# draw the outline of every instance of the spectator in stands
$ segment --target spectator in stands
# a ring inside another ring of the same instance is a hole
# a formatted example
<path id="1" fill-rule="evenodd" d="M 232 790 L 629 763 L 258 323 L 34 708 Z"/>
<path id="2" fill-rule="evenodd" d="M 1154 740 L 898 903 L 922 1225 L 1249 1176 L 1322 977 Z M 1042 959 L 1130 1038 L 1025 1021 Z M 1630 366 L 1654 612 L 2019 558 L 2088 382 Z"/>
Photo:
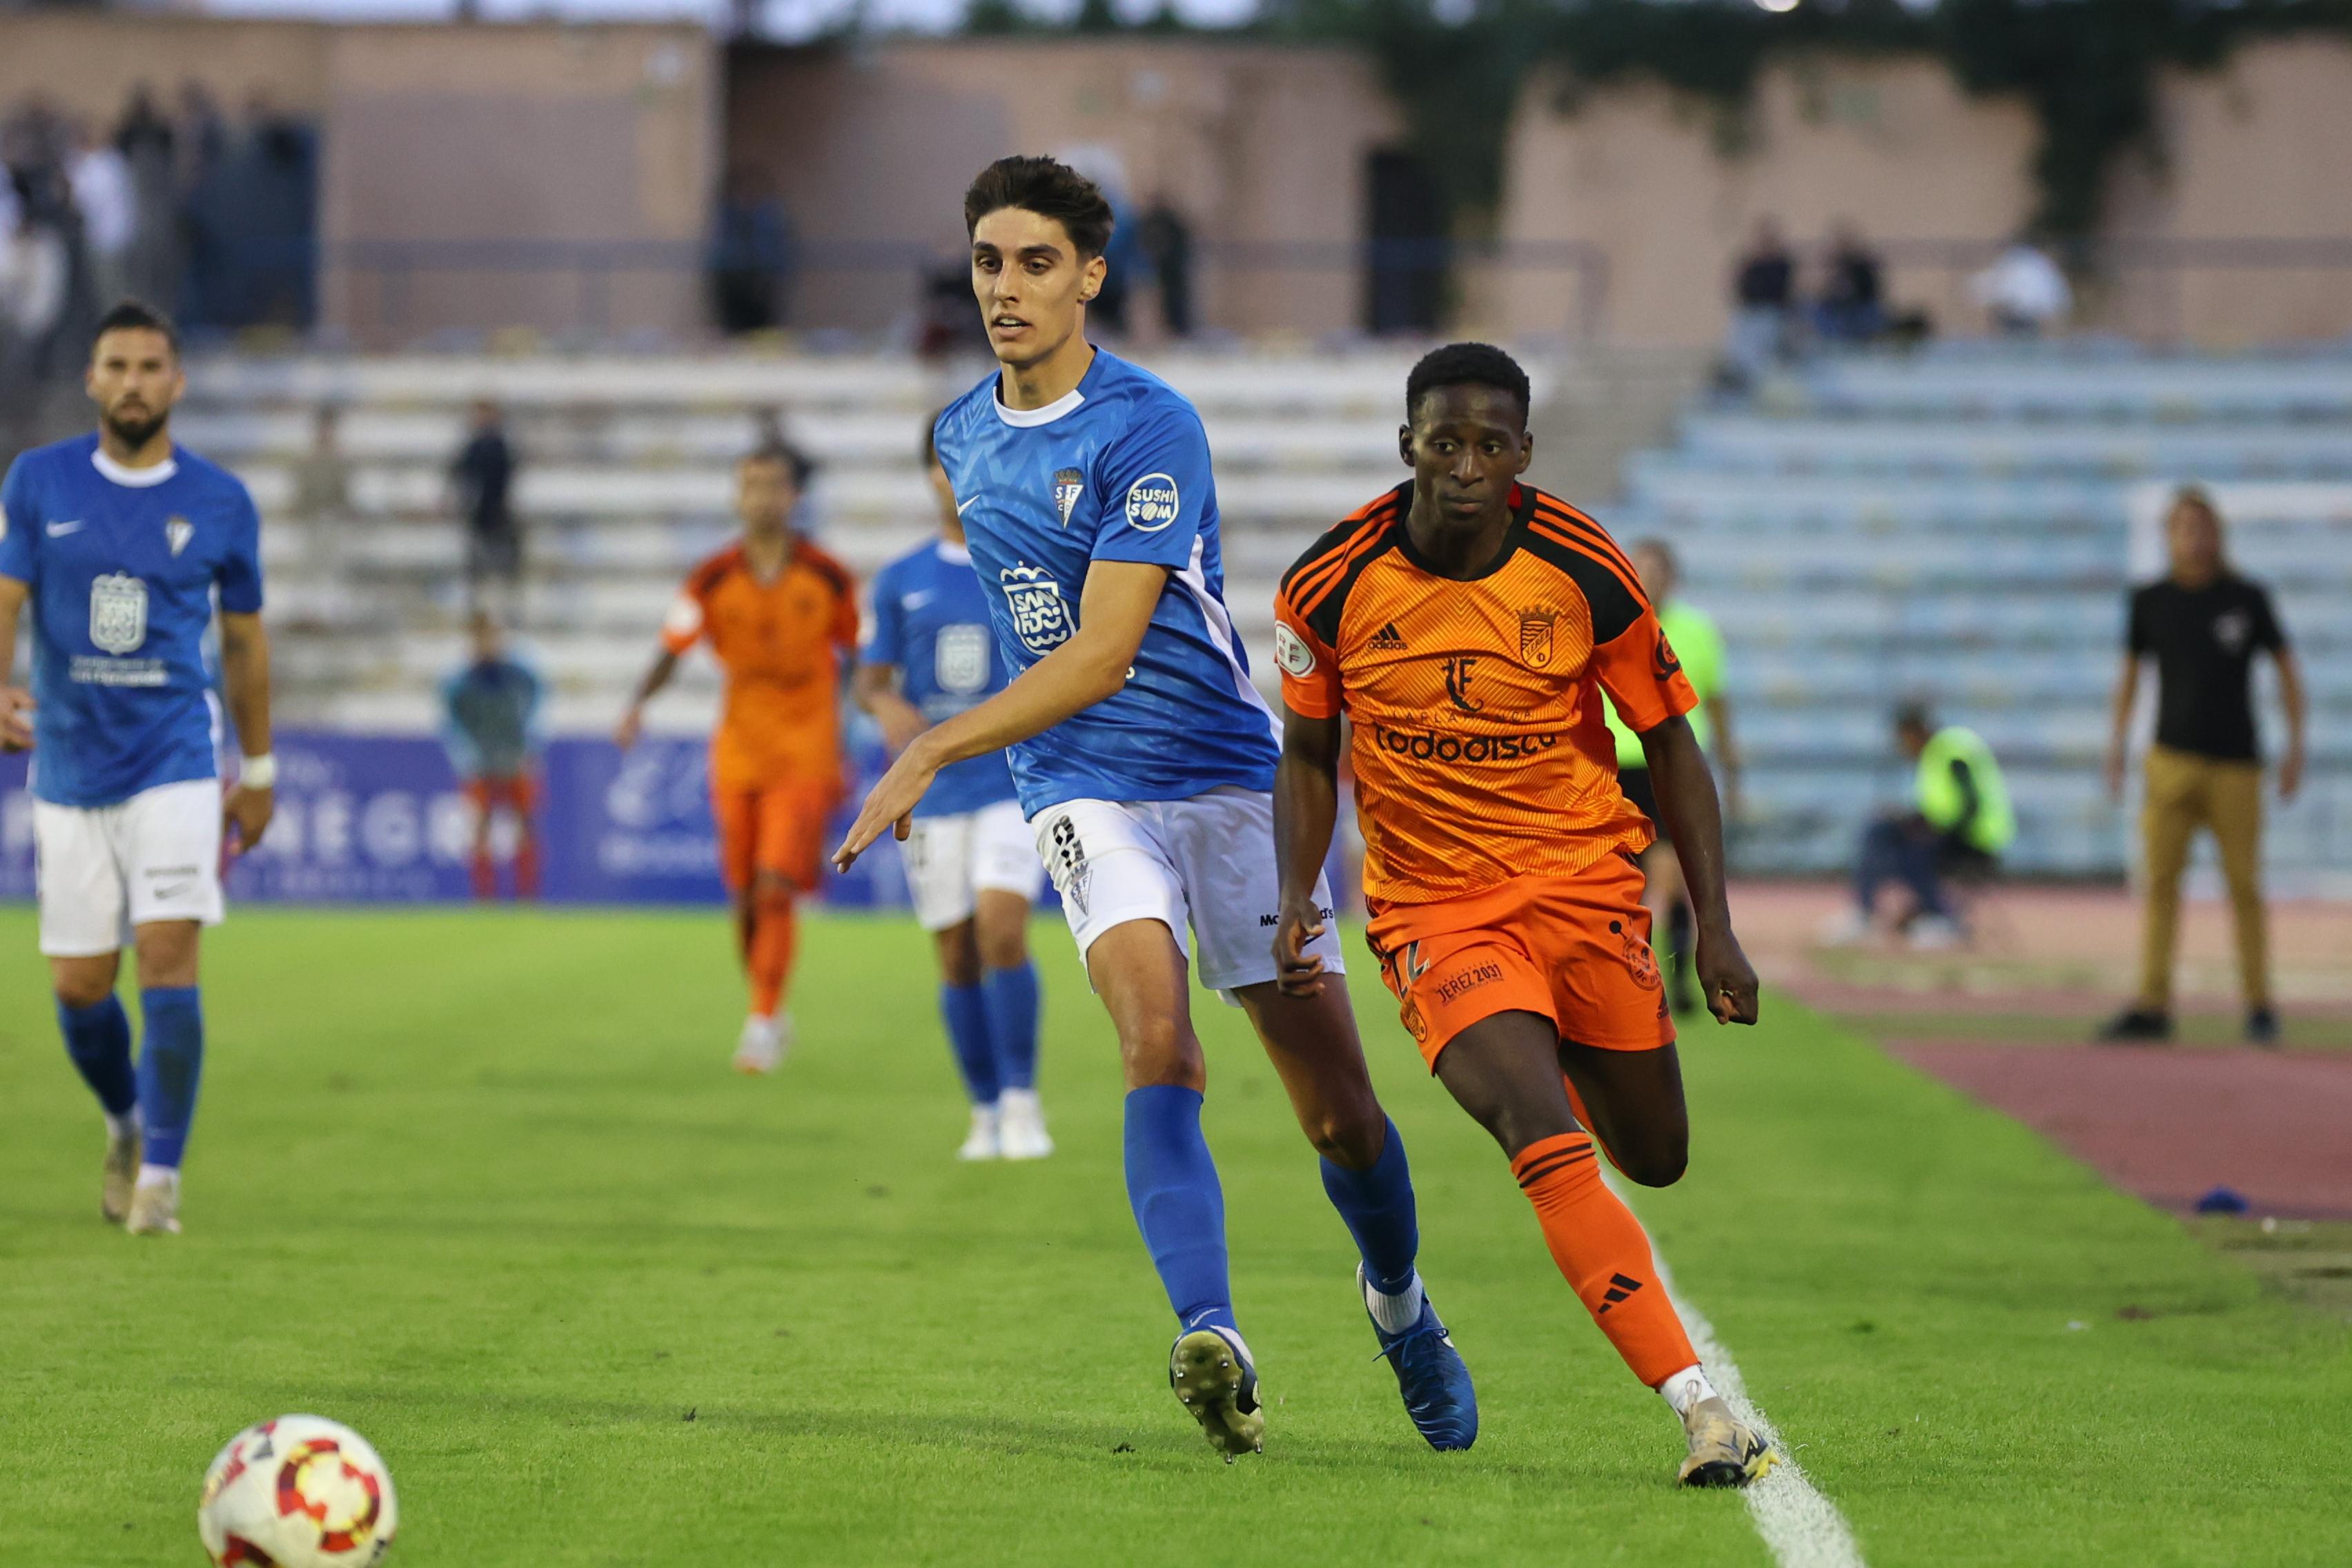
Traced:
<path id="1" fill-rule="evenodd" d="M 1772 217 L 1759 217 L 1747 250 L 1741 257 L 1735 275 L 1733 320 L 1725 352 L 1727 380 L 1736 387 L 1746 387 L 1786 354 L 1794 279 L 1794 262 Z"/>
<path id="2" fill-rule="evenodd" d="M 791 227 L 782 205 L 771 188 L 763 171 L 740 165 L 730 172 L 720 205 L 710 264 L 716 312 L 722 331 L 731 336 L 771 330 L 788 321 Z"/>
<path id="3" fill-rule="evenodd" d="M 1875 339 L 1885 325 L 1882 260 L 1850 220 L 1840 219 L 1832 227 L 1823 287 L 1814 307 L 1815 331 L 1827 342 L 1863 343 Z"/>
<path id="4" fill-rule="evenodd" d="M 135 233 L 126 264 L 125 290 L 133 297 L 151 300 L 171 299 L 180 275 L 175 139 L 172 124 L 163 113 L 148 83 L 134 87 L 115 135 L 115 146 L 125 161 L 132 188 Z"/>
<path id="5" fill-rule="evenodd" d="M 469 437 L 450 466 L 449 477 L 456 507 L 466 527 L 466 579 L 469 611 L 485 610 L 490 584 L 499 584 L 510 619 L 519 609 L 523 561 L 522 527 L 510 504 L 517 461 L 504 429 L 501 411 L 495 402 L 483 397 L 473 403 Z"/>
<path id="6" fill-rule="evenodd" d="M 321 404 L 314 413 L 311 447 L 293 466 L 293 514 L 303 527 L 307 554 L 317 574 L 329 585 L 319 613 L 332 622 L 343 619 L 352 605 L 349 561 L 352 530 L 351 466 L 340 445 L 341 411 L 332 404 Z"/>
<path id="7" fill-rule="evenodd" d="M 67 173 L 73 201 L 80 217 L 84 250 L 93 293 L 102 311 L 131 293 L 128 262 L 139 223 L 137 194 L 131 165 L 121 151 L 85 124 L 78 127 Z"/>
<path id="8" fill-rule="evenodd" d="M 1189 225 L 1162 194 L 1137 221 L 1137 245 L 1142 258 L 1157 280 L 1160 316 L 1168 336 L 1181 341 L 1191 336 L 1193 327 L 1191 263 L 1192 237 Z"/>
<path id="9" fill-rule="evenodd" d="M 1958 725 L 1937 727 L 1927 706 L 1913 701 L 1897 710 L 1893 724 L 1900 752 L 1916 763 L 1913 810 L 1880 818 L 1864 832 L 1854 876 L 1855 904 L 1825 931 L 1824 939 L 1835 944 L 1860 942 L 1871 932 L 1878 891 L 1892 882 L 1910 892 L 1913 906 L 1898 922 L 1912 947 L 1926 950 L 1955 946 L 1965 935 L 1947 890 L 1954 877 L 1980 881 L 1990 875 L 2016 832 L 2004 777 L 1987 743 L 1973 731 Z"/>
<path id="10" fill-rule="evenodd" d="M 498 620 L 478 609 L 471 620 L 472 658 L 445 680 L 441 689 L 444 744 L 475 813 L 471 871 L 475 898 L 487 900 L 498 896 L 493 839 L 499 814 L 505 811 L 515 826 L 514 895 L 519 899 L 536 899 L 540 890 L 540 857 L 533 820 L 540 758 L 545 744 L 539 722 L 545 687 L 533 667 L 508 647 Z"/>
<path id="11" fill-rule="evenodd" d="M 21 173 L 12 181 L 12 226 L 0 236 L 0 382 L 17 391 L 37 388 L 51 380 L 59 361 L 61 331 L 71 290 L 71 251 L 55 212 L 47 208 Z"/>
<path id="12" fill-rule="evenodd" d="M 2194 486 L 2178 491 L 2166 520 L 2168 574 L 2130 595 L 2125 661 L 2114 694 L 2105 773 L 2110 794 L 2121 798 L 2126 741 L 2144 659 L 2154 658 L 2158 673 L 2156 733 L 2146 761 L 2142 824 L 2146 903 L 2138 997 L 2099 1032 L 2103 1041 L 2161 1041 L 2171 1037 L 2171 980 L 2178 925 L 2179 888 L 2192 838 L 2200 826 L 2213 832 L 2233 908 L 2247 1040 L 2264 1047 L 2277 1043 L 2278 1026 L 2271 998 L 2261 877 L 2262 769 L 2252 697 L 2251 672 L 2255 655 L 2267 650 L 2275 663 L 2288 737 L 2277 776 L 2280 798 L 2288 801 L 2298 792 L 2305 766 L 2305 702 L 2301 670 L 2264 587 L 2233 572 L 2225 555 L 2222 521 L 2210 497 Z"/>
<path id="13" fill-rule="evenodd" d="M 1971 293 L 1988 309 L 1996 330 L 2008 336 L 2035 338 L 2061 325 L 2073 308 L 2072 289 L 2064 274 L 2053 259 L 2028 237 L 2020 237 L 1989 268 L 1970 279 Z"/>

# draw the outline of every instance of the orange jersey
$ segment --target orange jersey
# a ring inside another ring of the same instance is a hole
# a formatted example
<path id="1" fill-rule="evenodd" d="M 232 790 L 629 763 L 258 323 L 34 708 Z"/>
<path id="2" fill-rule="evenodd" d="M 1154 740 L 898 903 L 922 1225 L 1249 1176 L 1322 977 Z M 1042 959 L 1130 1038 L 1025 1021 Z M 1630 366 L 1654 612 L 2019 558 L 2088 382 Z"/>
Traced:
<path id="1" fill-rule="evenodd" d="M 690 574 L 663 626 L 662 643 L 672 654 L 682 654 L 705 638 L 727 677 L 723 710 L 712 743 L 712 785 L 718 791 L 754 791 L 782 784 L 841 780 L 839 686 L 844 658 L 856 647 L 858 621 L 851 577 L 830 555 L 796 539 L 781 573 L 770 582 L 758 580 L 740 542 L 708 559 Z"/>
<path id="2" fill-rule="evenodd" d="M 1617 785 L 1614 744 L 1603 721 L 1602 690 L 1632 729 L 1643 731 L 1696 705 L 1631 564 L 1593 520 L 1528 485 L 1514 487 L 1512 521 L 1500 559 L 1475 580 L 1448 580 L 1419 564 L 1405 527 L 1413 490 L 1410 482 L 1361 510 L 1318 541 L 1286 574 L 1277 599 L 1276 658 L 1288 707 L 1307 718 L 1349 717 L 1367 898 L 1401 904 L 1462 896 L 1526 875 L 1570 876 L 1619 851 L 1640 852 L 1653 837 L 1646 819 L 1627 803 Z"/>

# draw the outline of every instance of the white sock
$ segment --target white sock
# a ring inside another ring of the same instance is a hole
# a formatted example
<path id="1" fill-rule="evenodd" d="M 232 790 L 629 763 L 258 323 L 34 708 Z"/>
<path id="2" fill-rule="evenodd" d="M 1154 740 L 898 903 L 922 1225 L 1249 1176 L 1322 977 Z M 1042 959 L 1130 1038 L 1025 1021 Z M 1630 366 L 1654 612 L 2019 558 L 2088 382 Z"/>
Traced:
<path id="1" fill-rule="evenodd" d="M 1421 1316 L 1425 1296 L 1423 1283 L 1416 1270 L 1405 1290 L 1393 1294 L 1382 1293 L 1366 1280 L 1364 1291 L 1369 1312 L 1382 1331 L 1392 1334 L 1402 1332 L 1412 1327 Z"/>
<path id="2" fill-rule="evenodd" d="M 1007 1089 L 1001 1090 L 997 1105 L 998 1111 L 1003 1114 L 1035 1114 L 1039 1109 L 1038 1097 L 1034 1089 Z"/>
<path id="3" fill-rule="evenodd" d="M 1701 1365 L 1696 1363 L 1671 1375 L 1658 1385 L 1658 1391 L 1678 1417 L 1685 1416 L 1692 1406 L 1704 1400 L 1717 1397 L 1717 1391 L 1707 1378 Z"/>
<path id="4" fill-rule="evenodd" d="M 163 1186 L 176 1188 L 180 1173 L 176 1167 L 169 1167 L 150 1163 L 142 1163 L 136 1180 L 136 1186 L 141 1187 Z"/>

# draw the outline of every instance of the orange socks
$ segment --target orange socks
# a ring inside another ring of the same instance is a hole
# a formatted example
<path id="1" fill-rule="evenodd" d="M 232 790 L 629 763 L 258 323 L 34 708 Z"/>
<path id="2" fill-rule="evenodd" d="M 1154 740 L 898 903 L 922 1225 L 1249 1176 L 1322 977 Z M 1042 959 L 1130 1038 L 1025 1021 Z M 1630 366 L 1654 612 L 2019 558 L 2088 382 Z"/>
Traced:
<path id="1" fill-rule="evenodd" d="M 1591 1135 L 1579 1131 L 1541 1140 L 1522 1150 L 1511 1163 L 1514 1174 L 1534 1207 L 1551 1253 L 1563 1276 L 1637 1377 L 1652 1388 L 1699 1360 L 1658 1278 L 1648 1237 L 1633 1213 L 1601 1180 Z"/>
<path id="2" fill-rule="evenodd" d="M 773 1017 L 780 1006 L 790 973 L 796 947 L 796 912 L 791 898 L 763 899 L 757 906 L 745 959 L 750 980 L 751 1011 L 756 1017 Z"/>

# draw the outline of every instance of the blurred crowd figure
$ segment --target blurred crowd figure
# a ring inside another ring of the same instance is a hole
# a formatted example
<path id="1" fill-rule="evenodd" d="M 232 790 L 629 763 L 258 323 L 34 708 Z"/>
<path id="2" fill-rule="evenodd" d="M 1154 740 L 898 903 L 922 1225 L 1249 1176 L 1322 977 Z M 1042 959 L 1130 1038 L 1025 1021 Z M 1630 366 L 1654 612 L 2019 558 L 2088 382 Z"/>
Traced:
<path id="1" fill-rule="evenodd" d="M 273 324 L 306 327 L 313 318 L 317 143 L 313 130 L 256 91 L 234 125 L 205 87 L 189 81 L 168 110 L 151 86 L 135 87 L 110 128 L 69 113 L 40 95 L 0 108 L 0 448 L 36 440 L 42 398 L 77 377 L 89 329 L 103 312 L 124 298 L 140 298 L 173 313 L 185 331 Z"/>
<path id="2" fill-rule="evenodd" d="M 509 645 L 498 617 L 478 609 L 469 619 L 470 658 L 445 679 L 441 688 L 443 744 L 473 810 L 474 836 L 469 864 L 475 898 L 488 900 L 498 896 L 495 843 L 500 817 L 511 824 L 514 898 L 535 900 L 541 888 L 541 863 L 535 818 L 541 759 L 547 742 L 541 720 L 545 684 L 533 665 Z"/>
<path id="3" fill-rule="evenodd" d="M 523 571 L 523 526 L 511 503 L 517 464 L 515 452 L 507 437 L 502 411 L 495 401 L 481 397 L 472 406 L 468 437 L 452 460 L 447 474 L 453 507 L 465 528 L 465 578 L 469 613 L 490 612 L 495 593 L 498 611 L 510 622 L 520 617 Z"/>
<path id="4" fill-rule="evenodd" d="M 792 284 L 795 262 L 793 227 L 785 209 L 763 169 L 741 165 L 730 171 L 721 192 L 709 265 L 714 312 L 721 331 L 730 337 L 775 330 L 789 324 Z"/>
<path id="5" fill-rule="evenodd" d="M 1862 834 L 1853 874 L 1853 903 L 1824 927 L 1822 940 L 1838 946 L 1868 940 L 1876 927 L 1880 891 L 1895 886 L 1908 893 L 1908 905 L 1895 912 L 1895 926 L 1914 950 L 1938 950 L 1959 944 L 1967 935 L 1953 887 L 1989 882 L 2016 834 L 2016 821 L 2002 772 L 1988 742 L 1966 726 L 1938 723 L 1925 702 L 1910 701 L 1896 710 L 1892 724 L 1898 752 L 1914 768 L 1911 809 L 1875 819 Z"/>

